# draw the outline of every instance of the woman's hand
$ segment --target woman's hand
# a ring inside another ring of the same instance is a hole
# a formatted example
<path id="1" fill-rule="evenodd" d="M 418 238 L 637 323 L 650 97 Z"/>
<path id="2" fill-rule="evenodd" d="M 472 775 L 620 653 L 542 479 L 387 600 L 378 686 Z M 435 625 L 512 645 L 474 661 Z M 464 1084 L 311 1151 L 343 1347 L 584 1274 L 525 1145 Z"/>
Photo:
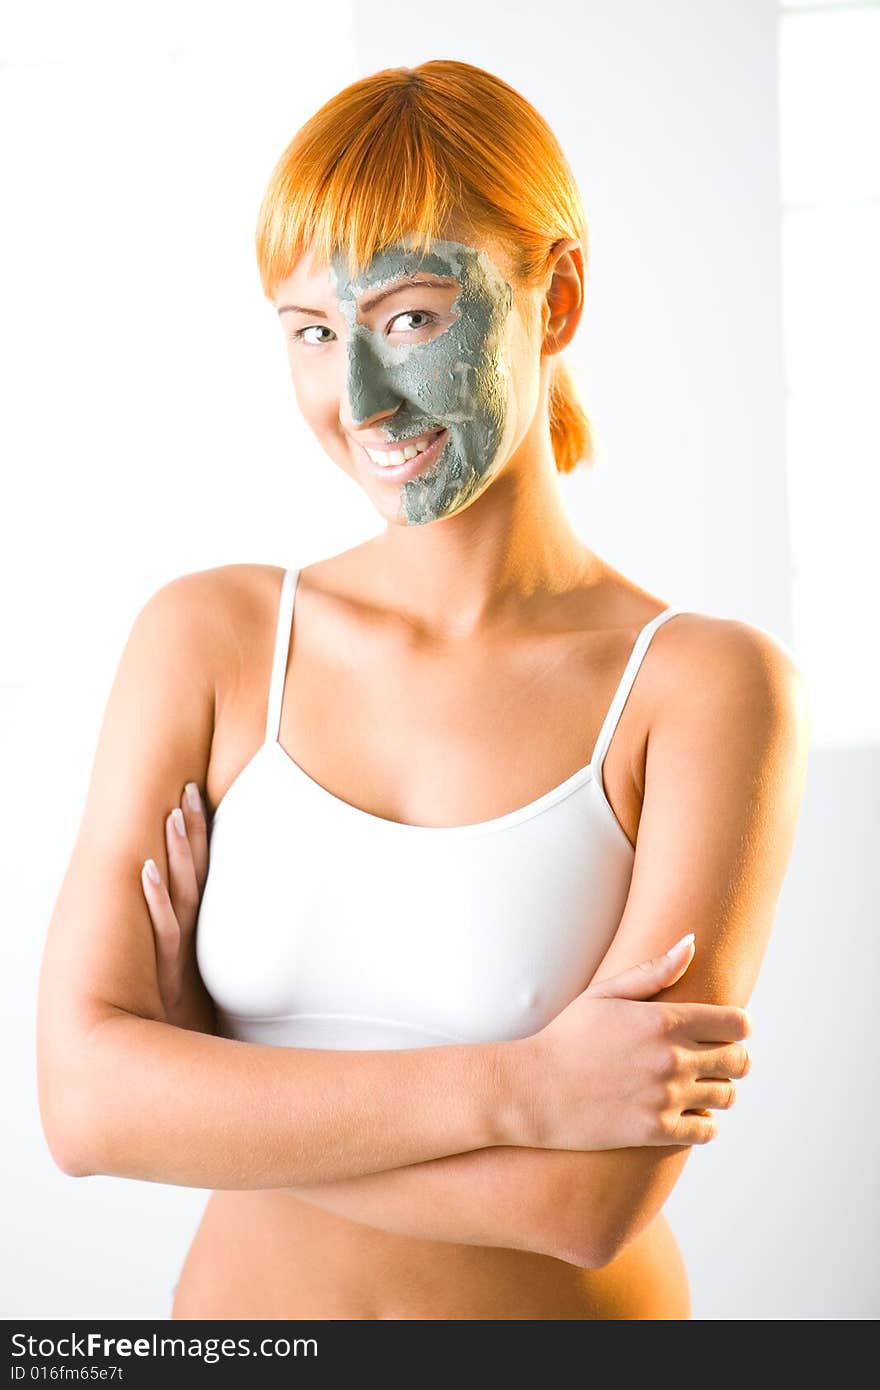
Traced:
<path id="1" fill-rule="evenodd" d="M 180 804 L 166 816 L 165 831 L 170 883 L 166 887 L 153 860 L 146 860 L 140 876 L 153 927 L 159 987 L 165 1011 L 165 1021 L 180 1027 L 213 1033 L 217 1027 L 214 1007 L 198 972 L 195 953 L 195 929 L 208 867 L 208 835 L 203 805 L 196 783 L 188 782 Z"/>
<path id="2" fill-rule="evenodd" d="M 747 1011 L 734 1006 L 652 1000 L 654 995 L 680 979 L 694 957 L 692 933 L 665 954 L 587 988 L 536 1034 L 500 1045 L 510 1062 L 504 1083 L 512 1082 L 514 1142 L 538 1148 L 600 1150 L 628 1147 L 704 1144 L 716 1136 L 718 1128 L 709 1110 L 730 1108 L 736 1098 L 733 1080 L 744 1077 L 750 1069 L 750 1053 L 740 1042 L 751 1032 Z"/>

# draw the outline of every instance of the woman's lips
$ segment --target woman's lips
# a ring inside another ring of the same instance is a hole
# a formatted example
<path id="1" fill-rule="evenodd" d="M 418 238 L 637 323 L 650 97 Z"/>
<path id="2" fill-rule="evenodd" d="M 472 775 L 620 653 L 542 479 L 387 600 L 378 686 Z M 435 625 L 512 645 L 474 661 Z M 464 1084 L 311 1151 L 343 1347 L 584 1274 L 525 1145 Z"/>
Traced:
<path id="1" fill-rule="evenodd" d="M 449 435 L 449 430 L 444 427 L 430 446 L 412 458 L 397 465 L 382 465 L 375 463 L 362 445 L 358 445 L 364 460 L 373 475 L 381 480 L 398 484 L 406 481 L 422 472 L 436 460 L 447 442 Z"/>

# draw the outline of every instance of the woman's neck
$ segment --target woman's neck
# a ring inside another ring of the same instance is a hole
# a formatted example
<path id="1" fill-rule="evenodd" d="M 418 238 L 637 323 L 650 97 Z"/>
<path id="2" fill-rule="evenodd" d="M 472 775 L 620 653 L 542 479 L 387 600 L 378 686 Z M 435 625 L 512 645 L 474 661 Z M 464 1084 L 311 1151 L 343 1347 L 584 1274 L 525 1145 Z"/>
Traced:
<path id="1" fill-rule="evenodd" d="M 549 439 L 537 451 L 521 445 L 485 492 L 458 514 L 423 526 L 390 525 L 367 549 L 380 568 L 381 584 L 389 605 L 407 613 L 418 625 L 440 637 L 464 639 L 522 622 L 523 609 L 599 579 L 602 564 L 577 535 L 565 508 Z"/>

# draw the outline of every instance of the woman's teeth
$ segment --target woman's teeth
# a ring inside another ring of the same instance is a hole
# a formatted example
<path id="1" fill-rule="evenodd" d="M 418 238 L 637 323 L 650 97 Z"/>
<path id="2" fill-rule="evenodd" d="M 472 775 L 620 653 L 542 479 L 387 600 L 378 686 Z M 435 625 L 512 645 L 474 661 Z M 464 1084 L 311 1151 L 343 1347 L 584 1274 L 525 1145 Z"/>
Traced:
<path id="1" fill-rule="evenodd" d="M 431 435 L 419 438 L 402 448 L 388 451 L 365 449 L 373 462 L 380 466 L 398 466 L 428 449 L 442 431 L 434 431 Z"/>

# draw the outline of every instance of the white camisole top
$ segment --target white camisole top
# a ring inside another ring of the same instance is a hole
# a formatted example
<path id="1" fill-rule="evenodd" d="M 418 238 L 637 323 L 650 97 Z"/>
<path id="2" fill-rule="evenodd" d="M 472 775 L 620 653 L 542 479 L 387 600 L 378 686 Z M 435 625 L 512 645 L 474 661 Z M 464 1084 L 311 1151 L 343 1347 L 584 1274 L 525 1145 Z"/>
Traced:
<path id="1" fill-rule="evenodd" d="M 264 741 L 215 807 L 210 837 L 209 864 L 196 929 L 196 957 L 205 986 L 215 1002 L 220 1035 L 258 1043 L 312 1048 L 377 1049 L 514 1039 L 536 1032 L 588 986 L 616 931 L 627 899 L 635 852 L 605 796 L 601 770 L 613 733 L 655 630 L 681 609 L 666 608 L 641 630 L 603 723 L 590 763 L 530 803 L 493 819 L 453 827 L 424 827 L 391 821 L 358 808 L 324 789 L 289 756 L 278 741 L 298 571 L 288 569 L 281 590 Z"/>

